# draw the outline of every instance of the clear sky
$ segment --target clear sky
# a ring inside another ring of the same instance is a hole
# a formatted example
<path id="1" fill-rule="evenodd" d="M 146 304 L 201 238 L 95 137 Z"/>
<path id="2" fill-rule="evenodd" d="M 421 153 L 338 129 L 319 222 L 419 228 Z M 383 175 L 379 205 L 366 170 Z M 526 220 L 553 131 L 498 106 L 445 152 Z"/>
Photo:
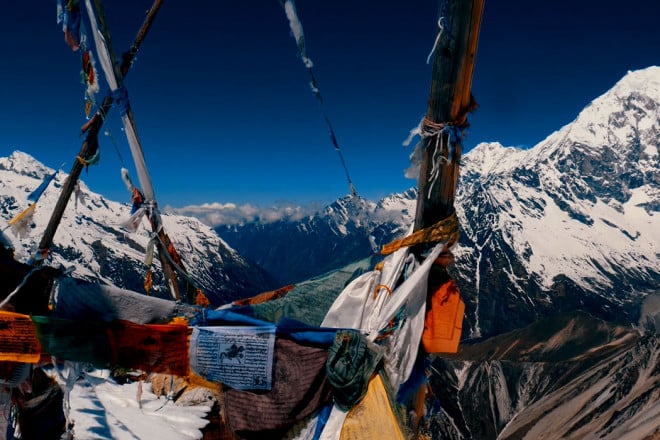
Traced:
<path id="1" fill-rule="evenodd" d="M 160 205 L 181 206 L 215 202 L 268 206 L 279 202 L 326 203 L 349 193 L 346 180 L 318 106 L 309 88 L 307 73 L 300 60 L 279 0 L 201 0 L 197 2 L 166 0 L 126 81 L 137 125 Z M 607 90 L 629 70 L 660 64 L 660 4 L 659 0 L 595 1 L 486 0 L 472 90 L 481 107 L 469 117 L 472 126 L 465 141 L 466 150 L 483 141 L 498 141 L 506 145 L 532 146 L 570 121 L 593 99 Z M 371 200 L 416 184 L 402 175 L 412 148 L 401 144 L 426 111 L 431 71 L 426 59 L 436 36 L 438 3 L 428 0 L 297 0 L 297 7 L 320 90 L 357 190 Z M 0 83 L 0 156 L 19 148 L 55 169 L 64 161 L 67 173 L 80 147 L 79 127 L 85 120 L 79 55 L 68 50 L 56 21 L 56 1 L 8 2 L 2 15 Z M 113 141 L 137 182 L 118 117 L 107 121 L 113 137 L 101 137 L 102 162 L 81 176 L 93 190 L 117 201 L 130 201 L 120 176 L 121 163 Z M 151 2 L 147 0 L 116 0 L 104 2 L 116 51 L 124 51 L 132 40 Z"/>

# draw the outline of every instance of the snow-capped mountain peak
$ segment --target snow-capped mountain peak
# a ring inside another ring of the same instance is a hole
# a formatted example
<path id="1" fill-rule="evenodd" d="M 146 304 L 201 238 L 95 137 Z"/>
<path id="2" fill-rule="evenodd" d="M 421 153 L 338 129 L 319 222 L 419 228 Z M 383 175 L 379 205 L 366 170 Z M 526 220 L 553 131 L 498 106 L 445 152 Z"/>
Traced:
<path id="1" fill-rule="evenodd" d="M 573 124 L 568 134 L 570 139 L 575 143 L 597 146 L 616 144 L 629 147 L 619 153 L 624 154 L 630 153 L 634 146 L 635 141 L 641 142 L 645 148 L 640 152 L 649 157 L 658 157 L 658 145 L 651 142 L 654 138 L 653 133 L 657 134 L 660 129 L 658 125 L 660 120 L 660 67 L 654 66 L 646 69 L 630 72 L 623 78 L 609 91 L 596 99 L 581 112 Z"/>
<path id="2" fill-rule="evenodd" d="M 47 174 L 51 174 L 54 170 L 44 165 L 28 154 L 17 150 L 7 157 L 0 157 L 0 170 L 11 171 L 22 176 L 31 177 L 37 179 L 43 179 Z"/>
<path id="3" fill-rule="evenodd" d="M 148 268 L 143 262 L 152 236 L 146 221 L 132 234 L 125 226 L 130 217 L 130 205 L 109 200 L 93 192 L 81 180 L 66 209 L 50 250 L 48 265 L 75 268 L 73 275 L 80 278 L 91 279 L 140 292 L 144 292 L 143 283 Z M 164 227 L 182 257 L 198 287 L 204 291 L 212 302 L 219 305 L 240 297 L 248 296 L 275 287 L 260 269 L 254 267 L 218 237 L 212 229 L 194 218 L 177 215 L 162 215 Z M 7 157 L 0 157 L 0 215 L 5 225 L 33 203 L 26 198 L 53 171 L 26 153 L 16 151 Z M 59 195 L 59 190 L 68 176 L 63 172 L 59 172 L 40 198 L 27 229 L 27 236 L 17 236 L 10 227 L 4 231 L 5 238 L 14 249 L 16 259 L 24 262 L 33 257 Z M 154 294 L 167 295 L 158 264 L 155 260 L 154 279 Z"/>
<path id="4" fill-rule="evenodd" d="M 527 150 L 483 142 L 463 157 L 456 201 L 462 236 L 454 250 L 456 261 L 454 273 L 467 300 L 468 335 L 475 338 L 495 334 L 532 322 L 550 312 L 584 309 L 604 318 L 627 315 L 633 322 L 636 308 L 645 295 L 656 290 L 660 280 L 660 167 L 658 163 L 660 90 L 660 68 L 654 67 L 628 74 L 609 91 L 596 99 L 569 124 L 559 129 L 533 148 Z M 415 214 L 415 190 L 390 196 L 376 203 L 349 204 L 347 199 L 338 200 L 325 211 L 294 226 L 286 222 L 268 225 L 253 224 L 243 228 L 218 228 L 222 236 L 242 252 L 247 252 L 267 270 L 284 276 L 291 267 L 329 270 L 353 259 L 368 257 L 375 249 L 368 243 L 385 244 L 395 236 L 406 234 Z M 300 255 L 315 264 L 294 263 Z M 299 275 L 303 278 L 319 274 L 320 270 Z M 268 243 L 268 248 L 259 247 L 259 243 Z"/>

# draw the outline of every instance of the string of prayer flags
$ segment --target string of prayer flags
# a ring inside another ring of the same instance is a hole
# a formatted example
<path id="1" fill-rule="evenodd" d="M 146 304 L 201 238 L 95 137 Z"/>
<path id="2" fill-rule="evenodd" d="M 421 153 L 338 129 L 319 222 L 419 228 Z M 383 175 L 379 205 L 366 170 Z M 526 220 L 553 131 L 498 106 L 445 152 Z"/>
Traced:
<path id="1" fill-rule="evenodd" d="M 63 26 L 64 38 L 67 45 L 74 51 L 78 51 L 80 48 L 80 43 L 81 39 L 80 35 L 82 19 L 78 0 L 58 0 L 57 7 L 57 22 Z"/>
<path id="2" fill-rule="evenodd" d="M 89 363 L 99 367 L 117 366 L 154 372 L 184 376 L 188 373 L 188 327 L 183 325 L 136 324 L 128 321 L 116 320 L 111 322 L 91 321 L 81 321 L 39 316 L 33 316 L 32 319 L 41 345 L 47 353 L 54 357 L 73 361 Z"/>

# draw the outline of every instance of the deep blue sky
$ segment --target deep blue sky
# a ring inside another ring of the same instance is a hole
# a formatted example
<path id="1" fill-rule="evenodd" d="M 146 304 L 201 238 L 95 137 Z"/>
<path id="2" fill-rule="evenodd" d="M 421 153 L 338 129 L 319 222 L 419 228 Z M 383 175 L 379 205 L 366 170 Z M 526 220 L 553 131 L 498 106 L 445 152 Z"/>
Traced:
<path id="1" fill-rule="evenodd" d="M 166 0 L 126 82 L 137 125 L 160 205 L 182 206 L 207 202 L 230 202 L 266 205 L 288 200 L 297 203 L 328 202 L 349 193 L 345 178 L 314 97 L 309 90 L 307 74 L 299 58 L 283 11 L 277 0 L 202 0 L 197 2 Z M 660 4 L 658 0 L 605 1 L 601 0 L 555 1 L 486 0 L 472 91 L 481 107 L 471 115 L 466 150 L 483 141 L 499 141 L 506 145 L 532 146 L 573 119 L 584 106 L 608 89 L 628 71 L 660 63 Z M 318 83 L 358 193 L 374 199 L 416 184 L 402 175 L 412 148 L 400 145 L 426 110 L 431 71 L 425 60 L 436 36 L 437 6 L 436 1 L 297 0 L 297 5 Z M 57 24 L 54 1 L 8 2 L 0 20 L 2 27 L 0 81 L 0 155 L 5 156 L 15 149 L 26 151 L 52 168 L 65 162 L 67 172 L 80 147 L 79 128 L 83 121 L 83 87 L 79 82 L 79 56 L 68 49 Z M 92 189 L 114 200 L 129 201 L 119 174 L 120 162 L 110 138 L 103 137 L 101 163 L 82 176 Z M 131 41 L 151 2 L 143 0 L 105 2 L 116 51 L 123 51 Z M 130 162 L 130 154 L 116 117 L 108 124 L 125 162 Z"/>

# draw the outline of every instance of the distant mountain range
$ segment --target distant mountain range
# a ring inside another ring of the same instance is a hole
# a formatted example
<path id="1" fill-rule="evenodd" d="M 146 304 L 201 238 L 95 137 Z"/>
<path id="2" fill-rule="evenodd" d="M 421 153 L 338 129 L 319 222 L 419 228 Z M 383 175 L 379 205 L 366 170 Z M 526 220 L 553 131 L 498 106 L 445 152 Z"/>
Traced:
<path id="1" fill-rule="evenodd" d="M 147 222 L 133 234 L 123 226 L 130 218 L 130 205 L 111 201 L 89 190 L 81 181 L 76 195 L 72 196 L 56 234 L 50 254 L 49 265 L 75 268 L 72 276 L 101 282 L 144 293 L 144 281 L 147 269 L 144 260 L 150 236 Z M 164 226 L 197 284 L 214 305 L 225 304 L 235 299 L 256 294 L 274 286 L 275 282 L 262 270 L 247 261 L 220 239 L 212 229 L 193 218 L 174 215 L 162 215 Z M 27 154 L 17 151 L 8 156 L 0 158 L 0 216 L 5 224 L 29 206 L 28 195 L 53 171 Z M 39 200 L 25 237 L 17 237 L 10 228 L 4 231 L 5 238 L 13 245 L 17 259 L 24 262 L 33 257 L 67 174 L 60 171 Z M 160 270 L 155 269 L 152 296 L 169 297 Z M 157 258 L 153 260 L 156 268 L 160 266 Z"/>
<path id="2" fill-rule="evenodd" d="M 461 240 L 454 250 L 456 261 L 452 271 L 467 302 L 464 335 L 471 339 L 497 335 L 529 324 L 540 318 L 565 311 L 584 310 L 604 319 L 636 323 L 643 298 L 660 290 L 660 171 L 658 149 L 660 142 L 660 72 L 659 66 L 629 73 L 609 91 L 592 102 L 573 121 L 530 150 L 523 150 L 494 143 L 482 143 L 463 157 L 456 204 L 461 227 Z M 261 266 L 283 284 L 298 281 L 370 255 L 383 244 L 407 231 L 415 211 L 415 190 L 409 190 L 374 203 L 354 196 L 340 199 L 321 212 L 298 221 L 282 221 L 216 227 L 217 233 L 242 255 Z"/>
<path id="3" fill-rule="evenodd" d="M 272 222 L 252 222 L 234 225 L 222 225 L 215 228 L 216 232 L 245 257 L 263 268 L 283 285 L 304 280 L 332 270 L 377 252 L 381 245 L 406 232 L 414 217 L 415 190 L 411 189 L 403 193 L 391 195 L 377 202 L 373 202 L 360 197 L 349 196 L 336 201 L 317 213 L 294 221 L 286 218 Z"/>

